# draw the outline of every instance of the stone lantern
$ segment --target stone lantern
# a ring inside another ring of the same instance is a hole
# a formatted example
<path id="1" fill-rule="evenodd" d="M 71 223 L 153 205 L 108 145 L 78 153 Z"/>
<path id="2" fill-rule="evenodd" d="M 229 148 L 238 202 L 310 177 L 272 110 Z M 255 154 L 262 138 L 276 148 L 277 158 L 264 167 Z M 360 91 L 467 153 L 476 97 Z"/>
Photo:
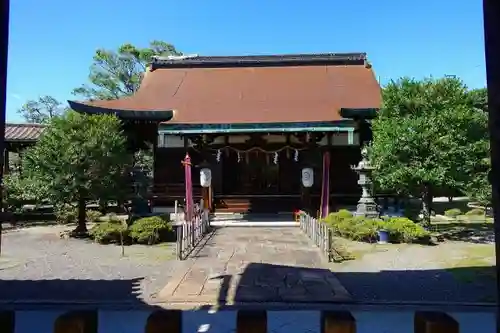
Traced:
<path id="1" fill-rule="evenodd" d="M 358 183 L 362 189 L 362 194 L 360 199 L 357 205 L 356 212 L 353 214 L 356 216 L 361 216 L 369 218 L 378 218 L 379 216 L 378 207 L 372 195 L 373 188 L 371 178 L 373 168 L 370 164 L 367 154 L 368 152 L 366 147 L 363 147 L 361 151 L 362 158 L 357 166 L 353 166 L 352 169 L 358 173 L 359 177 Z"/>

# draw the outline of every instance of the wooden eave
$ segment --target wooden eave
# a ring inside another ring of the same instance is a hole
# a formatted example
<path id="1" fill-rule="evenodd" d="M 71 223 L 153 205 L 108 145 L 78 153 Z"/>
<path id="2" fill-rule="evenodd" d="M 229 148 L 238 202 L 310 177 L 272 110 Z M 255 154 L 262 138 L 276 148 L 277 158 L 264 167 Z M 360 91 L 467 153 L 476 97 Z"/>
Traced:
<path id="1" fill-rule="evenodd" d="M 104 107 L 88 104 L 85 102 L 80 102 L 67 100 L 71 109 L 77 112 L 82 113 L 94 115 L 99 114 L 110 114 L 115 115 L 120 118 L 126 120 L 141 120 L 162 122 L 171 120 L 173 118 L 174 112 L 173 110 L 127 110 L 109 107 Z"/>

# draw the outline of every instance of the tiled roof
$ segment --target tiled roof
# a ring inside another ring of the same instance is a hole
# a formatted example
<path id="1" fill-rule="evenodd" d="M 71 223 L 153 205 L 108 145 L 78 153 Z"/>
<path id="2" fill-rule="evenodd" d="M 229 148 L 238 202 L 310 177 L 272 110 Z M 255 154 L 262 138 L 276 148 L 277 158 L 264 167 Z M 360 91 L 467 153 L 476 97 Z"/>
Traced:
<path id="1" fill-rule="evenodd" d="M 327 65 L 364 65 L 366 62 L 366 53 L 324 53 L 322 54 L 296 54 L 274 55 L 256 55 L 234 56 L 191 56 L 165 57 L 157 56 L 153 57 L 151 65 L 153 70 L 159 68 L 191 68 L 236 67 L 263 66 L 287 66 L 316 65 L 320 64 Z"/>
<path id="2" fill-rule="evenodd" d="M 46 125 L 38 124 L 33 124 L 26 123 L 22 124 L 5 124 L 5 142 L 34 142 L 38 140 Z"/>
<path id="3" fill-rule="evenodd" d="M 74 110 L 83 109 L 85 104 L 104 111 L 121 110 L 138 113 L 146 111 L 174 110 L 174 118 L 166 123 L 191 124 L 210 124 L 335 121 L 343 119 L 339 113 L 340 109 L 376 109 L 380 107 L 381 101 L 380 87 L 372 70 L 364 54 L 323 54 L 317 55 L 265 56 L 227 57 L 198 57 L 179 60 L 156 60 L 163 65 L 146 74 L 138 91 L 132 96 L 115 100 L 84 102 L 80 104 L 72 102 Z"/>

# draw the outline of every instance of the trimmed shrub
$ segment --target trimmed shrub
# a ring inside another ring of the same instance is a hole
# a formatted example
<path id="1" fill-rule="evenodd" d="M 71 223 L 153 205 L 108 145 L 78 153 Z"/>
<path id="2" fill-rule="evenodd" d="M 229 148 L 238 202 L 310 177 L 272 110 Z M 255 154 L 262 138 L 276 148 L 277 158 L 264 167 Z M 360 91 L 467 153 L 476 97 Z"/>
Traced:
<path id="1" fill-rule="evenodd" d="M 386 220 L 381 223 L 380 227 L 388 232 L 392 242 L 408 243 L 419 242 L 427 240 L 430 236 L 430 232 L 425 229 L 420 225 L 415 223 L 408 218 L 400 217 L 394 217 Z"/>
<path id="2" fill-rule="evenodd" d="M 351 212 L 344 210 L 337 211 L 339 212 L 332 213 L 324 219 L 324 223 L 326 223 L 335 235 L 345 238 L 358 241 L 366 241 L 370 242 L 375 240 L 376 238 L 378 227 L 382 220 L 374 219 L 368 219 L 361 217 L 354 217 Z"/>
<path id="3" fill-rule="evenodd" d="M 473 208 L 465 213 L 465 215 L 470 216 L 481 216 L 485 215 L 485 210 L 480 208 Z"/>
<path id="4" fill-rule="evenodd" d="M 94 210 L 88 210 L 86 213 L 86 220 L 89 222 L 98 222 L 99 220 L 103 215 L 100 211 Z"/>
<path id="5" fill-rule="evenodd" d="M 56 218 L 56 222 L 61 224 L 76 223 L 77 221 L 78 216 L 78 212 L 77 207 L 67 204 L 62 204 L 64 205 L 59 205 L 54 207 L 54 213 Z"/>
<path id="6" fill-rule="evenodd" d="M 146 244 L 150 245 L 159 243 L 168 240 L 169 236 L 173 236 L 173 228 L 171 224 L 166 217 L 153 216 L 149 217 L 141 218 L 133 222 L 133 223 L 129 228 L 129 234 L 133 241 L 142 244 Z"/>
<path id="7" fill-rule="evenodd" d="M 57 206 L 53 209 L 56 217 L 56 222 L 61 224 L 76 223 L 78 218 L 78 211 L 77 207 L 67 204 Z M 86 213 L 86 222 L 97 222 L 102 215 L 99 211 L 93 210 L 87 210 Z"/>
<path id="8" fill-rule="evenodd" d="M 117 220 L 111 220 L 94 225 L 91 229 L 89 233 L 91 237 L 94 241 L 98 243 L 103 244 L 115 243 L 120 244 L 123 236 L 124 243 L 128 243 L 128 231 L 126 226 L 121 221 Z"/>
<path id="9" fill-rule="evenodd" d="M 445 211 L 444 214 L 446 217 L 455 218 L 462 214 L 462 211 L 458 208 L 454 208 Z"/>
<path id="10" fill-rule="evenodd" d="M 357 216 L 353 216 L 350 212 L 344 211 L 340 211 L 335 213 L 330 214 L 324 221 L 329 227 L 335 235 L 352 240 L 370 242 L 376 241 L 377 235 L 379 230 L 385 230 L 389 233 L 391 241 L 408 243 L 417 242 L 421 242 L 429 239 L 430 233 L 420 225 L 416 224 L 410 219 L 402 217 L 398 217 L 388 218 L 384 220 L 378 219 L 371 219 Z"/>

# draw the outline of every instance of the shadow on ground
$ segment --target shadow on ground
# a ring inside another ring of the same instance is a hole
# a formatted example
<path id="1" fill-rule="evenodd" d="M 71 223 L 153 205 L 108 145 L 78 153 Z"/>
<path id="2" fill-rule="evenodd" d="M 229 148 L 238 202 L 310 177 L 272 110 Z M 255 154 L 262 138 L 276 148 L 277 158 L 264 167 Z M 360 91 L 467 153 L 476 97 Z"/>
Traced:
<path id="1" fill-rule="evenodd" d="M 55 332 L 81 332 L 96 333 L 100 331 L 98 322 L 100 310 L 123 311 L 137 310 L 147 312 L 147 316 L 140 323 L 144 328 L 143 332 L 181 332 L 182 326 L 182 313 L 178 310 L 167 310 L 161 307 L 145 303 L 142 299 L 138 298 L 138 289 L 139 279 L 131 280 L 42 280 L 38 281 L 28 280 L 0 280 L 0 294 L 2 303 L 0 305 L 0 331 L 5 333 L 22 332 L 33 332 L 39 330 L 49 329 Z M 132 323 L 122 322 L 120 317 L 113 317 L 113 311 L 106 325 L 111 325 L 120 331 L 120 326 L 136 324 L 137 318 L 132 317 Z M 18 318 L 17 311 L 23 311 L 24 315 Z M 6 302 L 8 297 L 12 302 Z M 110 328 L 104 328 L 105 332 Z"/>
<path id="2" fill-rule="evenodd" d="M 496 267 L 467 267 L 441 270 L 389 271 L 373 272 L 338 272 L 334 275 L 352 296 L 352 302 L 359 303 L 372 301 L 405 302 L 445 302 L 492 303 L 496 302 Z M 212 305 L 226 305 L 231 284 L 234 284 L 233 304 L 246 303 L 274 303 L 278 302 L 307 303 L 315 302 L 322 303 L 335 302 L 335 298 L 325 297 L 324 292 L 339 292 L 337 288 L 325 289 L 324 284 L 327 270 L 257 263 L 250 263 L 239 276 L 224 275 L 214 276 L 210 278 L 218 281 L 218 295 Z M 49 303 L 83 304 L 88 303 L 119 303 L 123 306 L 147 306 L 140 296 L 140 279 L 125 280 L 0 280 L 0 300 L 5 308 L 12 301 L 12 305 L 26 303 L 40 304 Z M 337 300 L 336 302 L 351 302 L 346 300 Z M 304 291 L 310 296 L 304 298 Z"/>
<path id="3" fill-rule="evenodd" d="M 341 284 L 351 295 L 353 302 L 365 302 L 378 301 L 415 303 L 419 302 L 496 303 L 496 267 L 463 267 L 450 269 L 393 271 L 369 272 L 338 272 L 334 274 Z M 263 295 L 259 301 L 280 301 L 279 297 L 273 299 L 273 295 L 279 295 L 279 290 L 273 289 L 272 283 L 266 283 L 266 279 L 270 280 L 281 277 L 284 281 L 285 288 L 291 288 L 291 297 L 287 297 L 286 302 L 301 302 L 300 296 L 303 288 L 310 291 L 313 299 L 317 295 L 315 302 L 328 302 L 328 298 L 321 294 L 328 291 L 321 287 L 320 280 L 324 277 L 320 269 L 311 269 L 267 264 L 251 263 L 241 275 L 234 297 L 235 303 L 251 300 L 255 301 L 256 295 Z M 262 283 L 255 285 L 256 276 L 263 275 L 267 278 L 261 279 Z M 307 280 L 300 279 L 304 274 L 308 276 Z M 225 292 L 228 288 L 220 288 Z M 220 294 L 219 299 L 225 298 Z M 305 301 L 310 303 L 310 298 Z"/>
<path id="4" fill-rule="evenodd" d="M 496 267 L 461 267 L 457 268 L 428 270 L 387 271 L 375 272 L 338 272 L 334 274 L 349 292 L 355 301 L 428 302 L 496 303 Z"/>
<path id="5" fill-rule="evenodd" d="M 486 244 L 494 242 L 494 238 L 493 223 L 487 223 L 484 221 L 457 221 L 455 222 L 437 223 L 432 225 L 432 230 L 440 233 L 442 237 L 448 240 L 469 242 L 479 244 Z"/>
<path id="6" fill-rule="evenodd" d="M 139 298 L 141 294 L 140 289 L 140 284 L 142 279 L 120 280 L 85 280 L 73 279 L 69 280 L 54 279 L 50 280 L 0 280 L 0 301 L 33 302 L 92 302 L 96 301 L 111 302 L 143 303 L 142 299 Z"/>
<path id="7" fill-rule="evenodd" d="M 472 267 L 432 270 L 364 272 L 339 272 L 334 274 L 351 296 L 351 300 L 339 299 L 326 295 L 331 291 L 335 292 L 335 288 L 328 290 L 322 284 L 325 277 L 324 270 L 267 264 L 251 263 L 240 276 L 221 275 L 213 278 L 221 281 L 217 303 L 220 307 L 230 303 L 236 306 L 248 303 L 318 303 L 361 303 L 380 302 L 418 304 L 422 303 L 437 304 L 448 303 L 463 304 L 496 303 L 496 267 Z M 233 279 L 238 279 L 233 296 L 228 295 Z M 304 289 L 308 292 L 310 296 L 304 297 Z M 283 280 L 280 285 L 272 281 Z M 305 274 L 309 279 L 303 280 Z"/>

